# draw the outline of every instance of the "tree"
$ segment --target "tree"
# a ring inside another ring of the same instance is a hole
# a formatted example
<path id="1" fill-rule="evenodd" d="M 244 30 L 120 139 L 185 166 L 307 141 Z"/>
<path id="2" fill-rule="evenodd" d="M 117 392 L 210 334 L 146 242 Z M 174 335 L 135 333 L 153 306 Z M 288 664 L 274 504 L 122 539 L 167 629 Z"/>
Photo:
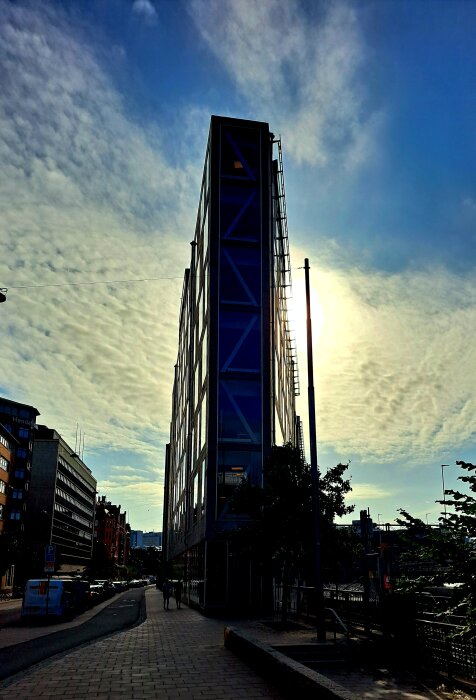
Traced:
<path id="1" fill-rule="evenodd" d="M 471 493 L 476 493 L 476 465 L 462 461 L 455 462 L 465 473 L 457 478 L 468 486 L 470 494 L 455 490 L 445 490 L 445 500 L 436 502 L 445 505 L 445 512 L 439 518 L 440 528 L 430 528 L 419 519 L 412 516 L 405 510 L 399 510 L 403 517 L 396 521 L 407 528 L 407 549 L 415 562 L 431 562 L 430 571 L 417 575 L 408 574 L 400 580 L 400 589 L 415 592 L 431 586 L 441 586 L 445 584 L 455 584 L 450 604 L 441 613 L 446 617 L 456 614 L 464 617 L 466 621 L 463 631 L 474 633 L 476 629 L 476 499 Z"/>
<path id="2" fill-rule="evenodd" d="M 249 519 L 232 537 L 244 547 L 252 549 L 268 562 L 272 572 L 283 583 L 283 617 L 286 613 L 288 587 L 296 580 L 312 582 L 314 574 L 314 526 L 312 506 L 312 483 L 310 466 L 304 460 L 299 450 L 288 444 L 282 447 L 274 447 L 264 466 L 264 488 L 254 486 L 246 479 L 236 488 L 231 501 L 231 509 L 236 514 L 246 514 Z M 343 477 L 349 464 L 339 464 L 329 470 L 319 480 L 320 493 L 322 562 L 327 561 L 332 553 L 335 558 L 335 548 L 338 538 L 334 525 L 335 517 L 351 513 L 354 507 L 345 505 L 345 497 L 351 489 L 350 480 Z"/>

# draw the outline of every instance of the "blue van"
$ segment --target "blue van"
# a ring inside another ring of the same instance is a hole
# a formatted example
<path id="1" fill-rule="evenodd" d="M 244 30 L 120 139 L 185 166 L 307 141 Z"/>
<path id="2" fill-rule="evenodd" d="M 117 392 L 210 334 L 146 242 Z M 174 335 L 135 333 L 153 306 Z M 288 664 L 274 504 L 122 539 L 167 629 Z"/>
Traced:
<path id="1" fill-rule="evenodd" d="M 73 618 L 77 610 L 77 589 L 73 580 L 56 578 L 32 579 L 27 581 L 25 588 L 21 613 L 22 621 L 29 618 L 48 617 L 54 617 L 62 619 L 69 619 Z"/>

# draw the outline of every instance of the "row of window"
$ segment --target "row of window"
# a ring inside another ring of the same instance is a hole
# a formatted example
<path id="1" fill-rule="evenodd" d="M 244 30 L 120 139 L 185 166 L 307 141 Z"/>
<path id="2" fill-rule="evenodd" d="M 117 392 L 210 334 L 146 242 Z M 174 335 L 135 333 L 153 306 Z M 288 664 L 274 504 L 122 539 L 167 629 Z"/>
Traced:
<path id="1" fill-rule="evenodd" d="M 30 431 L 29 429 L 24 427 L 20 427 L 15 431 L 12 425 L 10 424 L 5 423 L 4 426 L 9 433 L 16 434 L 19 438 L 24 439 L 29 439 L 30 435 Z M 18 453 L 18 449 L 20 448 L 17 448 L 17 455 Z M 31 450 L 31 445 L 30 448 Z"/>
<path id="2" fill-rule="evenodd" d="M 0 435 L 0 444 L 4 445 L 10 452 L 11 450 L 11 445 L 3 435 Z"/>
<path id="3" fill-rule="evenodd" d="M 58 461 L 62 466 L 74 476 L 74 478 L 78 480 L 85 488 L 88 493 L 95 495 L 95 488 L 90 484 L 61 456 L 60 456 Z"/>
<path id="4" fill-rule="evenodd" d="M 58 479 L 68 486 L 72 490 L 80 497 L 84 499 L 89 505 L 90 499 L 87 494 L 82 491 L 78 486 L 65 476 L 62 472 L 58 471 Z"/>
<path id="5" fill-rule="evenodd" d="M 25 408 L 21 408 L 16 406 L 6 405 L 2 405 L 1 410 L 2 413 L 10 415 L 15 416 L 28 420 L 33 420 L 34 418 L 33 412 Z"/>
<path id="6" fill-rule="evenodd" d="M 8 471 L 9 466 L 9 462 L 1 455 L 0 456 L 0 469 L 2 469 L 6 471 Z"/>
<path id="7" fill-rule="evenodd" d="M 56 490 L 56 494 L 68 502 L 72 503 L 74 505 L 84 512 L 86 512 L 92 516 L 93 515 L 93 511 L 85 506 L 79 501 L 71 496 L 61 489 L 57 487 Z"/>
<path id="8" fill-rule="evenodd" d="M 57 512 L 66 514 L 73 519 L 90 528 L 92 528 L 92 522 L 83 517 L 78 515 L 59 503 L 55 502 L 54 508 Z"/>
<path id="9" fill-rule="evenodd" d="M 19 500 L 23 500 L 24 496 L 25 495 L 23 490 L 14 488 L 12 491 L 11 497 L 14 499 Z M 7 485 L 4 481 L 0 480 L 0 494 L 5 494 L 7 489 Z"/>

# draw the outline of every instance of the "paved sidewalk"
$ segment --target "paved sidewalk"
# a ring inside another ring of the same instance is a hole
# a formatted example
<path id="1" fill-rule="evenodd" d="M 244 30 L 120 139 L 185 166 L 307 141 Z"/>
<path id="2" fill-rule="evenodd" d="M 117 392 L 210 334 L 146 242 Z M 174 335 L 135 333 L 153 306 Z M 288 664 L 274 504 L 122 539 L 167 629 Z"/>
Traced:
<path id="1" fill-rule="evenodd" d="M 146 592 L 147 619 L 144 623 L 132 629 L 92 643 L 37 665 L 26 671 L 0 683 L 0 700 L 28 700 L 36 698 L 55 700 L 60 697 L 75 700 L 149 700 L 157 698 L 164 700 L 183 698 L 206 700 L 223 700 L 267 698 L 283 699 L 283 695 L 264 680 L 243 661 L 223 646 L 224 623 L 203 616 L 199 613 L 184 606 L 181 610 L 176 610 L 172 598 L 170 611 L 163 611 L 161 592 L 149 588 Z"/>
<path id="2" fill-rule="evenodd" d="M 231 700 L 265 698 L 301 700 L 305 698 L 352 700 L 356 698 L 370 700 L 464 700 L 465 694 L 446 692 L 433 683 L 423 686 L 407 673 L 395 674 L 384 668 L 375 669 L 373 673 L 359 668 L 325 668 L 318 674 L 272 648 L 287 645 L 298 645 L 315 640 L 315 631 L 311 629 L 278 633 L 262 622 L 239 622 L 236 627 L 221 620 L 210 619 L 187 607 L 177 610 L 172 598 L 170 611 L 163 610 L 161 593 L 153 588 L 146 590 L 147 620 L 136 627 L 58 655 L 0 683 L 0 700 L 29 700 L 35 698 L 55 700 L 59 697 L 74 700 L 164 700 L 184 698 L 206 700 Z M 251 661 L 252 667 L 233 651 L 243 651 L 243 644 L 246 648 L 245 658 Z M 272 684 L 259 675 L 266 667 L 271 674 Z M 224 630 L 226 626 L 228 650 L 224 645 Z M 286 697 L 285 686 L 291 689 Z"/>

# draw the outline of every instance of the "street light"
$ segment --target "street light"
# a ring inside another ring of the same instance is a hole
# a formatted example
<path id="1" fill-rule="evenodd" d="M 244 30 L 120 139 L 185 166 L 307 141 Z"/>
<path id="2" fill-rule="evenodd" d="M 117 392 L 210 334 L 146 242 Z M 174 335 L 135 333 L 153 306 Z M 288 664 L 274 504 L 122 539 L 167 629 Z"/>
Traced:
<path id="1" fill-rule="evenodd" d="M 447 516 L 446 505 L 445 491 L 444 474 L 444 468 L 450 466 L 449 464 L 442 464 L 441 467 L 442 486 L 443 498 L 444 511 L 444 515 L 445 521 Z"/>

